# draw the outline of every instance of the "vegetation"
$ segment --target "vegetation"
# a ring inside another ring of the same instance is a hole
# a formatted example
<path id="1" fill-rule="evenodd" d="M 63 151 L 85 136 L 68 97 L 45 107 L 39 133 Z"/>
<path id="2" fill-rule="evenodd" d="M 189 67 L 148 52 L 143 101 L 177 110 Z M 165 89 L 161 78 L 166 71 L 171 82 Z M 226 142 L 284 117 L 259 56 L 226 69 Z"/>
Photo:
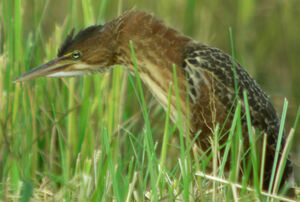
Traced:
<path id="1" fill-rule="evenodd" d="M 196 140 L 185 137 L 180 120 L 174 124 L 169 120 L 169 107 L 165 112 L 156 102 L 140 82 L 137 71 L 134 78 L 120 67 L 115 67 L 112 73 L 72 78 L 52 79 L 43 78 L 24 83 L 12 83 L 13 78 L 55 57 L 58 48 L 71 28 L 81 29 L 89 25 L 102 23 L 133 7 L 151 12 L 175 27 L 203 43 L 218 47 L 229 53 L 233 52 L 237 58 L 268 93 L 282 117 L 282 128 L 293 135 L 299 115 L 300 91 L 299 67 L 300 63 L 298 57 L 300 46 L 299 33 L 300 1 L 253 1 L 249 0 L 224 3 L 220 0 L 200 1 L 191 0 L 185 1 L 125 1 L 114 2 L 106 0 L 99 1 L 95 0 L 77 1 L 1 0 L 0 5 L 0 174 L 0 200 L 7 201 L 88 201 L 130 201 L 165 200 L 206 201 L 272 199 L 276 196 L 260 193 L 261 182 L 256 174 L 252 180 L 250 169 L 259 170 L 255 144 L 251 144 L 251 163 L 244 161 L 243 154 L 246 152 L 241 143 L 241 105 L 237 104 L 228 140 L 224 145 L 218 145 L 218 141 L 222 136 L 222 126 L 217 126 L 211 140 L 212 149 L 203 153 L 192 143 Z M 232 159 L 230 173 L 225 172 L 225 161 L 228 157 Z M 244 165 L 246 171 L 242 177 L 238 174 L 239 165 Z M 299 149 L 295 148 L 293 157 L 299 165 Z M 294 145 L 299 144 L 299 131 L 296 130 Z M 225 148 L 224 159 L 220 158 L 219 148 Z M 249 124 L 250 139 L 258 137 L 252 131 Z M 176 71 L 174 71 L 174 82 L 176 91 Z M 228 33 L 231 26 L 233 31 L 233 37 Z M 284 102 L 284 96 L 288 98 L 290 104 Z M 243 181 L 241 185 L 235 184 L 239 179 Z M 212 161 L 212 173 L 208 172 Z M 235 48 L 230 45 L 234 38 Z M 218 160 L 221 166 L 216 168 Z"/>

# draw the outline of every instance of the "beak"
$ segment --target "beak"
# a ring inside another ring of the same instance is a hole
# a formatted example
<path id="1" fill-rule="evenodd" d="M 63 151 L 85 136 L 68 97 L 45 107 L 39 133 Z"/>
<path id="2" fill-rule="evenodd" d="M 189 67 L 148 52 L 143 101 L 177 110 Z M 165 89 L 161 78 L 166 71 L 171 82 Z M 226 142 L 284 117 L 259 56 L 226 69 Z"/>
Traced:
<path id="1" fill-rule="evenodd" d="M 49 62 L 31 70 L 32 71 L 27 72 L 24 74 L 18 77 L 13 80 L 14 83 L 17 82 L 25 81 L 40 77 L 46 77 L 44 76 L 51 77 L 72 76 L 75 72 L 71 73 L 70 69 L 68 67 L 72 66 L 74 63 L 73 61 L 69 61 L 67 60 L 63 57 L 60 57 L 50 61 Z M 69 72 L 69 76 L 68 74 L 65 74 Z M 69 71 L 67 70 L 68 68 L 69 70 Z"/>

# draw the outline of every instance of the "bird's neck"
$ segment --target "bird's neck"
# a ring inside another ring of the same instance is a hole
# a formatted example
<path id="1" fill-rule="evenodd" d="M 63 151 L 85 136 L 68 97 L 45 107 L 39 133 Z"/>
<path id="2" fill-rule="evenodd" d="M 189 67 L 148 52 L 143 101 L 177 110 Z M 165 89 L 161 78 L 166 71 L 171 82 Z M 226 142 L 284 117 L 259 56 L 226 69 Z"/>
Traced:
<path id="1" fill-rule="evenodd" d="M 116 27 L 118 35 L 116 35 L 117 39 L 118 48 L 117 52 L 120 60 L 127 65 L 132 63 L 132 55 L 130 50 L 129 41 L 132 41 L 137 59 L 141 61 L 148 61 L 154 64 L 158 64 L 164 68 L 168 68 L 174 64 L 180 66 L 183 60 L 183 51 L 186 44 L 192 40 L 192 39 L 183 35 L 183 34 L 176 30 L 167 26 L 161 21 L 157 19 L 153 16 L 144 12 L 136 11 L 131 11 L 126 13 L 120 17 L 116 19 L 117 23 Z"/>
<path id="2" fill-rule="evenodd" d="M 170 84 L 174 84 L 173 67 L 175 64 L 181 104 L 181 111 L 185 117 L 187 113 L 186 90 L 185 76 L 183 72 L 182 65 L 184 54 L 184 47 L 192 40 L 174 29 L 168 27 L 162 22 L 151 15 L 141 12 L 128 12 L 118 19 L 117 45 L 118 43 L 116 63 L 126 66 L 130 71 L 134 73 L 134 66 L 132 60 L 132 54 L 130 48 L 129 41 L 132 40 L 139 73 L 142 80 L 159 102 L 165 109 L 168 105 L 168 92 Z M 175 91 L 173 87 L 173 95 L 171 99 L 171 116 L 174 122 L 177 120 L 177 112 Z"/>

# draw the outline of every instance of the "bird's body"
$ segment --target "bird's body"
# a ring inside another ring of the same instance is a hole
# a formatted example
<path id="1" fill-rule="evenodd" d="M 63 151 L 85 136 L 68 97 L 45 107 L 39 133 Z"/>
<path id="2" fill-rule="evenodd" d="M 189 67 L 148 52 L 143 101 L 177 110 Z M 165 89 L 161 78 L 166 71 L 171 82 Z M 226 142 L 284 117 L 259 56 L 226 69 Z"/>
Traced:
<path id="1" fill-rule="evenodd" d="M 177 76 L 182 116 L 185 126 L 188 126 L 192 135 L 200 132 L 198 140 L 202 149 L 206 150 L 211 146 L 209 140 L 217 124 L 224 125 L 225 131 L 230 128 L 233 113 L 230 113 L 235 102 L 236 92 L 234 81 L 233 64 L 232 58 L 220 50 L 199 43 L 172 28 L 168 27 L 161 21 L 149 14 L 137 11 L 130 11 L 104 25 L 90 27 L 80 32 L 73 38 L 73 31 L 61 48 L 58 54 L 58 64 L 43 66 L 20 77 L 16 81 L 29 79 L 41 76 L 54 76 L 78 74 L 102 72 L 117 64 L 125 66 L 134 74 L 134 67 L 129 43 L 130 39 L 133 43 L 139 74 L 143 82 L 162 106 L 166 108 L 168 104 L 168 89 L 174 81 L 173 69 L 175 65 Z M 252 125 L 267 134 L 268 140 L 267 152 L 268 150 L 267 160 L 270 165 L 274 156 L 280 122 L 277 114 L 269 99 L 258 85 L 238 63 L 234 62 L 236 69 L 236 78 L 238 90 L 238 98 L 243 105 L 243 91 L 247 92 L 251 117 Z M 171 99 L 171 115 L 173 122 L 177 121 L 176 97 L 174 92 Z M 288 160 L 283 177 L 284 182 L 293 174 L 292 163 Z M 267 165 L 265 172 L 265 180 L 268 184 L 272 166 Z M 246 140 L 247 134 L 247 126 L 243 119 L 243 131 Z M 229 121 L 225 120 L 229 117 Z"/>

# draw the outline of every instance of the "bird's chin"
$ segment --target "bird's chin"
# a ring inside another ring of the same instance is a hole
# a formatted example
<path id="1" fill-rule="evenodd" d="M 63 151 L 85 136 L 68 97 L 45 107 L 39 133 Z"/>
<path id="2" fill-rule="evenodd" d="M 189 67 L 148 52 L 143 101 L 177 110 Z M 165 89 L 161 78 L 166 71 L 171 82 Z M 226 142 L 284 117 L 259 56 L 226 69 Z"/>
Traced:
<path id="1" fill-rule="evenodd" d="M 94 68 L 96 67 L 90 68 L 92 66 L 88 66 L 89 68 L 90 69 L 78 68 L 77 69 L 70 71 L 58 71 L 47 74 L 46 77 L 71 77 L 85 75 L 89 75 L 99 73 L 104 73 L 110 70 L 113 66 L 108 67 Z M 86 67 L 85 65 L 84 67 Z"/>
<path id="2" fill-rule="evenodd" d="M 71 77 L 90 74 L 92 73 L 88 71 L 62 71 L 60 72 L 55 72 L 47 75 L 46 77 Z"/>

